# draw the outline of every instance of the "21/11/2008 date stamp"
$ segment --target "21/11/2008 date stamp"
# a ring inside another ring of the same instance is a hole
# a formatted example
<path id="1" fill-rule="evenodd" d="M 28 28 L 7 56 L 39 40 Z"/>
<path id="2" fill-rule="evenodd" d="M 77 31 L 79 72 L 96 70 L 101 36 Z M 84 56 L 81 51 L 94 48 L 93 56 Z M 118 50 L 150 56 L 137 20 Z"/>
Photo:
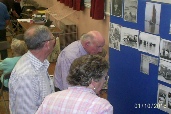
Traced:
<path id="1" fill-rule="evenodd" d="M 138 109 L 143 108 L 159 108 L 163 105 L 159 103 L 135 103 L 134 106 L 134 108 Z"/>

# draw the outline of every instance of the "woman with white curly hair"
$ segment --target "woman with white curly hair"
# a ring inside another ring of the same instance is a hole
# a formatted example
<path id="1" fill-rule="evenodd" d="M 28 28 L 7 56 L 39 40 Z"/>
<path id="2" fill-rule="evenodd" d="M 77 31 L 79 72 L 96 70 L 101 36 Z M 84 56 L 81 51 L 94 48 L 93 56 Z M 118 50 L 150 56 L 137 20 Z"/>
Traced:
<path id="1" fill-rule="evenodd" d="M 0 61 L 0 68 L 1 72 L 3 71 L 2 75 L 1 76 L 1 83 L 0 85 L 3 83 L 4 86 L 8 88 L 8 79 L 4 80 L 4 83 L 3 81 L 4 75 L 9 74 L 10 74 L 18 60 L 22 57 L 21 56 L 27 52 L 27 47 L 24 41 L 23 40 L 19 40 L 16 38 L 15 37 L 12 41 L 11 45 L 12 55 L 14 57 L 4 59 L 1 63 Z"/>

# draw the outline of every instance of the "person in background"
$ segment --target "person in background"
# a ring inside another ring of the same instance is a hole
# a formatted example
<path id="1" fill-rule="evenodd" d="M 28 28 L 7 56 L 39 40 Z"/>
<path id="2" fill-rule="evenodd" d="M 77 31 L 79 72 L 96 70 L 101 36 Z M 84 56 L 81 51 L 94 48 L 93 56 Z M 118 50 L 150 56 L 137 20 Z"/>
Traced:
<path id="1" fill-rule="evenodd" d="M 18 34 L 15 38 L 16 39 L 25 41 L 24 40 L 24 34 Z"/>
<path id="2" fill-rule="evenodd" d="M 68 89 L 50 94 L 46 97 L 36 113 L 37 114 L 66 114 L 113 114 L 113 106 L 105 99 L 99 97 L 95 94 L 98 94 L 100 90 L 101 90 L 104 83 L 108 77 L 107 73 L 108 73 L 109 64 L 108 63 L 105 59 L 105 58 L 98 55 L 84 55 L 86 56 L 82 56 L 79 58 L 75 59 L 71 65 L 67 79 L 68 83 L 72 86 L 68 88 Z"/>
<path id="3" fill-rule="evenodd" d="M 13 114 L 35 114 L 35 113 L 42 102 L 46 96 L 53 92 L 54 92 L 54 88 L 53 83 L 50 79 L 49 75 L 47 70 L 49 66 L 49 63 L 47 59 L 48 55 L 52 52 L 54 47 L 56 43 L 56 39 L 55 39 L 50 31 L 47 26 L 41 25 L 35 25 L 37 26 L 33 26 L 26 30 L 24 34 L 24 39 L 28 49 L 28 52 L 22 56 L 15 66 L 11 74 L 9 81 L 9 104 L 10 112 Z"/>
<path id="4" fill-rule="evenodd" d="M 14 67 L 17 62 L 21 57 L 23 55 L 27 52 L 27 47 L 24 41 L 16 39 L 13 39 L 11 44 L 11 48 L 13 57 L 4 59 L 1 63 L 0 61 L 0 70 L 4 71 L 3 72 L 3 74 L 1 76 L 1 82 L 3 82 L 4 75 L 5 75 L 12 72 L 12 71 Z M 4 86 L 8 88 L 8 79 L 6 80 L 4 80 Z"/>
<path id="5" fill-rule="evenodd" d="M 9 13 L 11 11 L 11 13 L 15 18 L 19 18 L 19 15 L 17 14 L 16 10 L 15 11 L 14 2 L 15 2 L 14 0 L 0 0 L 0 2 L 4 3 L 6 6 Z M 17 1 L 18 1 L 18 0 Z M 20 0 L 19 1 L 20 1 Z"/>
<path id="6" fill-rule="evenodd" d="M 21 18 L 22 9 L 20 4 L 21 0 L 14 0 L 14 9 L 18 16 L 15 18 Z"/>
<path id="7" fill-rule="evenodd" d="M 14 0 L 0 0 L 0 2 L 1 2 L 6 5 L 8 12 L 13 8 L 13 4 Z"/>
<path id="8" fill-rule="evenodd" d="M 56 91 L 67 89 L 69 86 L 66 80 L 66 79 L 68 75 L 69 69 L 71 64 L 75 59 L 84 55 L 91 54 L 97 54 L 103 51 L 102 50 L 102 49 L 105 44 L 105 40 L 101 34 L 97 31 L 91 31 L 87 33 L 82 35 L 80 39 L 80 40 L 74 42 L 69 45 L 62 50 L 59 55 L 56 63 L 54 75 L 54 82 L 56 89 L 57 87 Z"/>
<path id="9" fill-rule="evenodd" d="M 7 41 L 6 36 L 6 26 L 9 24 L 10 16 L 7 10 L 7 8 L 1 1 L 0 3 L 0 41 Z M 2 50 L 1 52 L 0 50 L 1 56 L 1 60 L 5 59 L 8 55 L 7 52 L 7 50 Z"/>

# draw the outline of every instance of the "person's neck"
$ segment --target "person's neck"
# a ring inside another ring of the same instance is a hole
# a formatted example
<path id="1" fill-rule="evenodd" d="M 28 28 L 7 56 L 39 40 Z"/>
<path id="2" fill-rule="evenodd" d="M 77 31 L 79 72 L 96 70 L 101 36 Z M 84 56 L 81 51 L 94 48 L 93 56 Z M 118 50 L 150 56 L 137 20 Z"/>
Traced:
<path id="1" fill-rule="evenodd" d="M 41 50 L 30 50 L 31 53 L 38 59 L 43 63 L 44 61 L 47 57 L 45 55 L 44 51 L 40 49 Z"/>

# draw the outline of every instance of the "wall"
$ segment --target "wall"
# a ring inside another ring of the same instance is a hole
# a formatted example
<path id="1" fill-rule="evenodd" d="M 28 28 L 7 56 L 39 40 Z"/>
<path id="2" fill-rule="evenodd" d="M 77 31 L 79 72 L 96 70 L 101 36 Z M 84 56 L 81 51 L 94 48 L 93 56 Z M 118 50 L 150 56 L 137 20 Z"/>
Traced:
<path id="1" fill-rule="evenodd" d="M 95 20 L 90 17 L 90 8 L 85 8 L 85 10 L 83 11 L 75 11 L 74 13 L 67 17 L 69 19 L 75 23 L 76 23 L 76 24 L 78 28 L 78 39 L 81 35 L 81 34 L 85 33 L 91 30 L 96 30 L 102 33 L 102 34 L 105 38 L 106 43 L 105 44 L 104 48 L 108 51 L 108 36 L 109 24 L 110 16 L 106 16 L 106 19 L 102 20 Z M 59 5 L 60 7 L 64 4 L 61 4 L 59 1 L 55 0 L 35 0 L 36 2 L 40 4 L 40 6 L 43 6 L 49 8 L 49 7 L 53 7 L 55 8 L 54 10 L 58 9 Z M 62 13 L 64 10 L 59 11 Z M 106 57 L 108 60 L 108 55 Z M 67 7 L 66 5 L 65 7 Z M 71 9 L 72 11 L 72 8 Z"/>

